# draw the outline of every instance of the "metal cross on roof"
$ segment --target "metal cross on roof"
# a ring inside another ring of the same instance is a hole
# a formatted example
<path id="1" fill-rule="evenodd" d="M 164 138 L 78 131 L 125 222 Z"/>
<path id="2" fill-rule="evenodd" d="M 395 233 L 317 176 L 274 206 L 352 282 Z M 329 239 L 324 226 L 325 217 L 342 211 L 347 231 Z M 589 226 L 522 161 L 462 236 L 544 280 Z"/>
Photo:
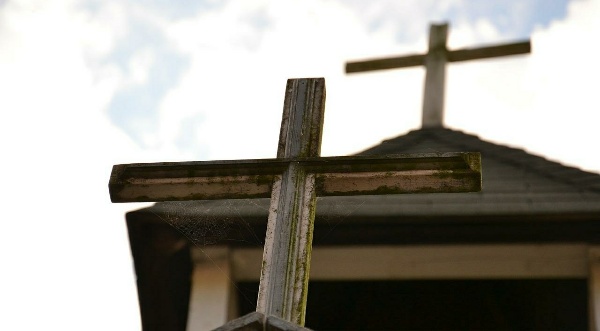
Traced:
<path id="1" fill-rule="evenodd" d="M 423 54 L 350 62 L 346 63 L 346 72 L 350 73 L 408 67 L 424 65 L 426 69 L 425 90 L 423 101 L 422 127 L 443 127 L 445 76 L 446 62 L 455 62 L 529 53 L 531 49 L 530 40 L 507 44 L 469 49 L 448 50 L 446 44 L 448 32 L 448 24 L 441 25 L 430 25 L 429 48 L 427 54 Z"/>
<path id="2" fill-rule="evenodd" d="M 257 308 L 257 312 L 222 329 L 231 330 L 244 323 L 285 323 L 304 324 L 316 200 L 316 196 L 451 192 L 472 192 L 481 190 L 480 153 L 459 153 L 345 157 L 319 157 L 325 104 L 325 82 L 323 78 L 291 79 L 287 82 L 277 158 L 273 159 L 114 165 L 109 184 L 110 195 L 113 202 L 130 202 L 271 197 Z"/>

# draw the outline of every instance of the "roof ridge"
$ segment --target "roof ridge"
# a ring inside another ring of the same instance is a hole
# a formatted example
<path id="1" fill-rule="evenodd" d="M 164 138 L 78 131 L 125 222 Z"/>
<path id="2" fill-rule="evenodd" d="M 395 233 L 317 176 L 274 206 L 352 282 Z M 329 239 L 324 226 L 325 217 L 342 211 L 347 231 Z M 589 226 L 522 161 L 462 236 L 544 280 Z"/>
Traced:
<path id="1" fill-rule="evenodd" d="M 462 131 L 448 128 L 439 128 L 435 129 L 425 129 L 432 131 L 431 138 L 450 145 L 470 147 L 473 143 L 486 145 L 487 149 L 492 149 L 502 154 L 495 153 L 485 156 L 495 158 L 502 162 L 525 169 L 532 171 L 544 177 L 570 185 L 580 190 L 583 189 L 596 192 L 600 192 L 600 174 L 590 172 L 552 160 L 540 155 L 534 154 L 522 148 L 498 144 L 481 139 L 479 136 Z M 448 139 L 439 135 L 449 133 L 453 135 L 460 135 L 462 139 L 467 138 L 472 140 L 468 145 L 464 143 L 457 143 L 452 139 Z M 518 153 L 523 157 L 530 158 L 526 161 L 538 161 L 536 162 L 525 162 L 522 160 L 517 160 L 513 157 L 507 157 L 511 153 Z M 572 173 L 569 177 L 565 176 L 565 172 Z M 578 175 L 574 179 L 573 175 Z"/>
<path id="2" fill-rule="evenodd" d="M 426 140 L 432 140 L 446 146 L 455 147 L 457 151 L 473 151 L 474 148 L 484 153 L 486 158 L 491 157 L 503 163 L 535 173 L 550 180 L 566 184 L 580 191 L 590 191 L 600 193 L 600 175 L 570 166 L 565 165 L 557 161 L 550 160 L 542 156 L 530 153 L 524 149 L 495 143 L 481 139 L 479 136 L 462 131 L 443 127 L 415 129 L 404 134 L 382 141 L 379 145 L 373 146 L 357 154 L 387 154 L 389 150 L 405 150 Z M 564 175 L 570 173 L 568 177 Z"/>

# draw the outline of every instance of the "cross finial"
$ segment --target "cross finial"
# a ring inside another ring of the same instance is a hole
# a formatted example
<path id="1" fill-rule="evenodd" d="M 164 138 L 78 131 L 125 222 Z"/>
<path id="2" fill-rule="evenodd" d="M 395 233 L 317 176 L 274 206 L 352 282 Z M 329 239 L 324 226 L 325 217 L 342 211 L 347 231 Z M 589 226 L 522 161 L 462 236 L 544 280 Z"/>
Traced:
<path id="1" fill-rule="evenodd" d="M 355 62 L 347 62 L 345 71 L 349 73 L 407 67 L 422 65 L 426 67 L 425 89 L 423 101 L 422 120 L 422 128 L 443 127 L 444 113 L 445 73 L 447 62 L 454 62 L 529 53 L 531 49 L 530 40 L 503 45 L 448 51 L 446 44 L 449 24 L 430 25 L 429 46 L 428 53 L 398 57 L 378 59 Z"/>

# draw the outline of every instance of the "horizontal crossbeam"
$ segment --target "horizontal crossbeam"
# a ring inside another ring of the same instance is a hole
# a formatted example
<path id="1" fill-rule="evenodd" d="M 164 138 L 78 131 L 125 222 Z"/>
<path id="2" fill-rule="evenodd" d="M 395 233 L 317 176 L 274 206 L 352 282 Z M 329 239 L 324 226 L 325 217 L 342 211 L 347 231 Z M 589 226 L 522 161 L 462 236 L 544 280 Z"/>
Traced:
<path id="1" fill-rule="evenodd" d="M 282 174 L 290 163 L 296 162 L 308 173 L 315 174 L 316 193 L 320 196 L 343 195 L 396 194 L 402 193 L 471 192 L 481 190 L 480 153 L 429 153 L 380 156 L 329 157 L 290 159 L 265 159 L 222 161 L 159 163 L 114 165 L 109 184 L 110 197 L 113 202 L 139 202 L 218 199 L 231 198 L 253 198 L 270 197 L 273 180 Z"/>
<path id="2" fill-rule="evenodd" d="M 455 50 L 446 52 L 447 62 L 455 62 L 496 57 L 524 54 L 529 53 L 531 49 L 530 41 L 523 41 L 514 43 L 476 48 L 468 48 Z M 348 62 L 346 65 L 346 72 L 349 73 L 400 68 L 424 65 L 426 54 L 419 54 L 406 56 L 364 60 L 365 61 Z"/>
<path id="3" fill-rule="evenodd" d="M 470 48 L 448 51 L 447 56 L 449 62 L 454 62 L 465 61 L 475 59 L 480 59 L 498 57 L 516 55 L 531 53 L 531 45 L 529 40 L 524 41 L 508 44 L 475 48 Z"/>
<path id="4" fill-rule="evenodd" d="M 364 60 L 365 61 L 347 62 L 346 65 L 346 73 L 352 73 L 368 71 L 392 69 L 419 66 L 424 65 L 425 55 L 421 54 L 415 54 L 417 55 L 412 55 L 396 57 L 381 58 Z"/>

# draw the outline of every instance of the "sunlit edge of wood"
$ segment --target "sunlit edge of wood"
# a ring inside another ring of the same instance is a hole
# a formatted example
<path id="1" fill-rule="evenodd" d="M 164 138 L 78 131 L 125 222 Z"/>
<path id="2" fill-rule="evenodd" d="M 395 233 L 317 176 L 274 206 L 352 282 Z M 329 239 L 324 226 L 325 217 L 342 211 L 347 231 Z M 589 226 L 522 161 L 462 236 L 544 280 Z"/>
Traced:
<path id="1" fill-rule="evenodd" d="M 563 244 L 522 244 L 445 245 L 427 246 L 363 246 L 341 247 L 313 247 L 310 280 L 378 280 L 445 279 L 509 279 L 588 278 L 588 244 L 579 243 Z M 254 281 L 258 280 L 262 250 L 258 248 L 242 248 L 230 250 L 233 266 L 233 277 L 235 281 Z"/>
<path id="2" fill-rule="evenodd" d="M 292 162 L 299 162 L 308 172 L 316 174 L 318 182 L 317 194 L 321 196 L 360 194 L 388 194 L 438 192 L 445 188 L 445 192 L 471 192 L 481 190 L 481 157 L 479 153 L 429 153 L 380 156 L 306 158 L 302 159 L 271 159 L 230 161 L 225 164 L 214 161 L 196 162 L 136 164 L 115 166 L 111 175 L 109 189 L 112 202 L 139 202 L 197 200 L 235 198 L 256 198 L 269 197 L 273 179 L 283 171 L 286 165 Z M 338 180 L 340 176 L 355 178 L 349 184 L 331 189 L 329 184 Z M 179 173 L 179 177 L 166 177 L 164 173 Z"/>

